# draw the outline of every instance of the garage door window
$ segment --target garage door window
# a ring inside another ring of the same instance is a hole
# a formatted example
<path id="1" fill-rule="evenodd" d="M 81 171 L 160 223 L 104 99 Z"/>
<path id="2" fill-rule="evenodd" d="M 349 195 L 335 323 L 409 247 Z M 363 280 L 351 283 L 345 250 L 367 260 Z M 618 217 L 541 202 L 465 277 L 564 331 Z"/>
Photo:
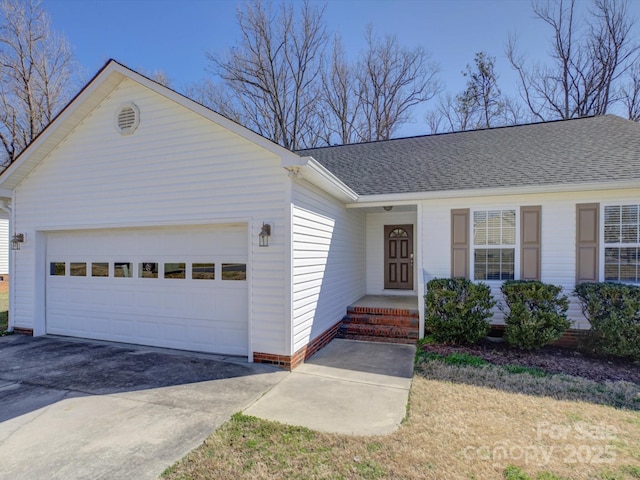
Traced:
<path id="1" fill-rule="evenodd" d="M 164 279 L 186 279 L 186 263 L 164 263 Z"/>
<path id="2" fill-rule="evenodd" d="M 192 263 L 192 279 L 197 280 L 215 280 L 215 263 Z"/>
<path id="3" fill-rule="evenodd" d="M 50 265 L 50 275 L 55 276 L 65 276 L 66 274 L 66 267 L 65 262 L 51 262 Z"/>
<path id="4" fill-rule="evenodd" d="M 246 264 L 242 263 L 222 263 L 222 280 L 246 280 Z"/>
<path id="5" fill-rule="evenodd" d="M 143 262 L 138 264 L 138 274 L 139 278 L 158 278 L 158 264 L 151 262 Z"/>
<path id="6" fill-rule="evenodd" d="M 71 262 L 70 265 L 70 275 L 73 276 L 80 276 L 85 277 L 87 273 L 87 263 Z"/>
<path id="7" fill-rule="evenodd" d="M 129 278 L 133 276 L 132 271 L 132 264 L 127 262 L 115 262 L 114 265 L 114 277 Z"/>
<path id="8" fill-rule="evenodd" d="M 109 264 L 105 262 L 93 262 L 91 268 L 91 276 L 94 277 L 108 277 L 109 275 Z"/>

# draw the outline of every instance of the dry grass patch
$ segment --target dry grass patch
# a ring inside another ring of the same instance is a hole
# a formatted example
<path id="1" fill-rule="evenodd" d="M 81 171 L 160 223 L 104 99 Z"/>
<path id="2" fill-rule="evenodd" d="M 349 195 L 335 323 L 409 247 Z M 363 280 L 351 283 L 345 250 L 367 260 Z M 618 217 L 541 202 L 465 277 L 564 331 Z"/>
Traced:
<path id="1" fill-rule="evenodd" d="M 500 367 L 449 365 L 441 361 L 430 359 L 418 362 L 412 386 L 408 419 L 398 431 L 387 436 L 361 437 L 328 434 L 237 415 L 206 440 L 204 444 L 165 472 L 164 477 L 171 480 L 224 479 L 494 479 L 596 479 L 609 480 L 640 479 L 640 421 L 639 404 L 632 398 L 634 384 L 604 385 L 595 394 L 600 404 L 568 399 L 573 394 L 579 397 L 593 390 L 593 385 L 551 376 L 541 377 L 527 373 L 510 373 Z M 620 409 L 604 404 L 606 397 L 614 404 L 622 398 L 631 405 Z M 489 386 L 483 382 L 496 382 L 500 376 L 502 383 Z"/>

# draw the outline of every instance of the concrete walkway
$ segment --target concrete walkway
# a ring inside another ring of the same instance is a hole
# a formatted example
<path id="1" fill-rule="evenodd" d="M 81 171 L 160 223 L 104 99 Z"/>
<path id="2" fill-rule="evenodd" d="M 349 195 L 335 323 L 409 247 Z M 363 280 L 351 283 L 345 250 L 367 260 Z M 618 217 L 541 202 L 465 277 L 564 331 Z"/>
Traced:
<path id="1" fill-rule="evenodd" d="M 246 410 L 245 414 L 326 432 L 359 435 L 375 435 L 389 433 L 397 429 L 405 416 L 413 372 L 415 346 L 334 339 L 331 343 L 286 377 Z"/>

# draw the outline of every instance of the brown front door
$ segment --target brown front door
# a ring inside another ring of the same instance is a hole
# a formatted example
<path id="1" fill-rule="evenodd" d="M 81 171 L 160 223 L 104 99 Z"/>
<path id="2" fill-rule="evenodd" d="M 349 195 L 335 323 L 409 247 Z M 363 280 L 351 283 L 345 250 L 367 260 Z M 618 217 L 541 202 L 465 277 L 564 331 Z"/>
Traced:
<path id="1" fill-rule="evenodd" d="M 384 229 L 385 241 L 385 270 L 384 289 L 413 289 L 413 225 L 385 225 Z"/>

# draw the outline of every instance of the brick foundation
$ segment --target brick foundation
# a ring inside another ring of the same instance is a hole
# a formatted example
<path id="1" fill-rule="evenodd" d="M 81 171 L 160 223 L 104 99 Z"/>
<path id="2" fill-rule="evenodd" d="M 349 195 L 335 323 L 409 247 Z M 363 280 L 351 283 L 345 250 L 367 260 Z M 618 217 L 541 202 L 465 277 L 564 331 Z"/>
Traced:
<path id="1" fill-rule="evenodd" d="M 260 363 L 274 365 L 289 371 L 294 369 L 330 342 L 336 335 L 341 322 L 339 321 L 305 346 L 300 349 L 291 356 L 272 354 L 257 352 L 253 352 L 253 362 Z"/>
<path id="2" fill-rule="evenodd" d="M 13 333 L 22 335 L 33 336 L 33 329 L 29 328 L 18 327 L 14 327 L 13 329 Z"/>
<path id="3" fill-rule="evenodd" d="M 586 334 L 586 330 L 574 329 L 567 329 L 559 339 L 551 343 L 551 345 L 564 348 L 576 348 L 578 344 L 580 338 Z M 500 337 L 504 335 L 505 325 L 491 325 L 490 336 L 496 336 Z"/>

